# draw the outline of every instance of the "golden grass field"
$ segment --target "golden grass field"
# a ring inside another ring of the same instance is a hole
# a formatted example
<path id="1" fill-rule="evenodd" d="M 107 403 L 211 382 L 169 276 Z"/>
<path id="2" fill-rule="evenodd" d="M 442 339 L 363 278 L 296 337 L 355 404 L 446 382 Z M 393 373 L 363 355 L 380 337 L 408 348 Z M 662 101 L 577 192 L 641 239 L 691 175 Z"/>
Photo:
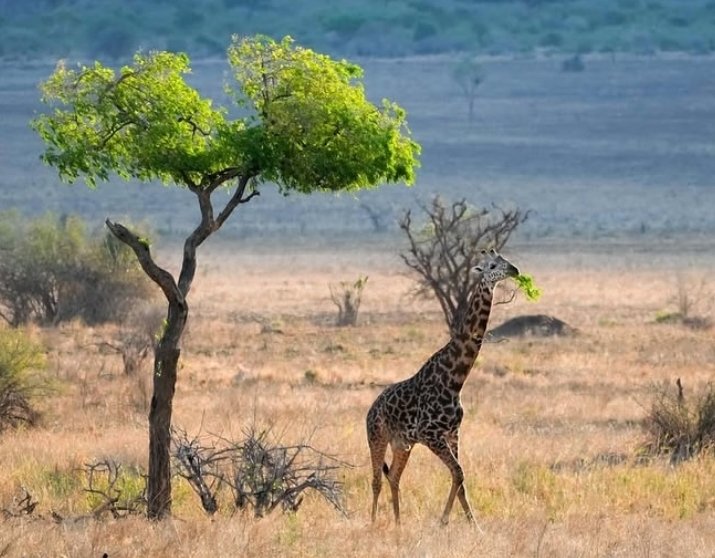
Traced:
<path id="1" fill-rule="evenodd" d="M 251 421 L 272 426 L 286 442 L 303 440 L 354 465 L 342 473 L 349 516 L 344 518 L 320 498 L 310 498 L 294 516 L 277 513 L 260 520 L 223 511 L 209 520 L 186 484 L 175 480 L 173 519 L 156 524 L 140 518 L 95 520 L 80 517 L 90 508 L 75 470 L 93 459 L 109 456 L 126 465 L 146 466 L 149 364 L 138 379 L 123 376 L 120 358 L 100 345 L 117 334 L 114 326 L 90 328 L 78 323 L 33 332 L 48 348 L 48 373 L 55 379 L 56 391 L 37 402 L 45 417 L 39 428 L 4 434 L 0 440 L 0 507 L 8 507 L 24 485 L 40 504 L 31 518 L 0 520 L 0 556 L 134 557 L 305 556 L 497 556 L 592 557 L 715 556 L 715 458 L 704 456 L 673 469 L 666 460 L 638 461 L 642 421 L 656 385 L 682 378 L 687 395 L 715 377 L 715 331 L 654 322 L 658 312 L 673 310 L 680 283 L 697 302 L 693 313 L 712 318 L 712 253 L 659 245 L 541 246 L 516 245 L 505 254 L 534 278 L 545 294 L 537 304 L 521 298 L 493 310 L 491 326 L 522 313 L 552 314 L 580 330 L 576 337 L 514 339 L 485 345 L 463 393 L 462 460 L 470 497 L 482 532 L 468 525 L 457 505 L 447 528 L 438 522 L 451 483 L 446 470 L 426 448 L 417 447 L 402 479 L 402 526 L 394 526 L 385 482 L 377 524 L 370 524 L 369 459 L 364 430 L 365 413 L 383 385 L 408 377 L 447 339 L 437 303 L 410 298 L 413 279 L 405 275 L 393 243 L 354 246 L 346 242 L 313 250 L 303 247 L 244 249 L 217 243 L 200 252 L 200 269 L 190 298 L 192 309 L 174 404 L 174 423 L 188 431 L 237 436 Z M 328 284 L 362 275 L 370 275 L 356 328 L 333 327 L 336 310 L 329 298 Z M 59 524 L 49 518 L 53 510 L 67 519 Z"/>

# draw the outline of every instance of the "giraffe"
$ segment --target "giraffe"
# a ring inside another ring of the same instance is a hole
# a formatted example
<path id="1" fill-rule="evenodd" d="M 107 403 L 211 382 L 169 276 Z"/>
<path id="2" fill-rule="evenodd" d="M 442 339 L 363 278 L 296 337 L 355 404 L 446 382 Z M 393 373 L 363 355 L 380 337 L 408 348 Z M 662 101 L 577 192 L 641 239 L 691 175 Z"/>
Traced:
<path id="1" fill-rule="evenodd" d="M 468 520 L 474 523 L 474 517 L 464 486 L 464 473 L 459 461 L 459 430 L 463 415 L 460 393 L 480 350 L 491 310 L 494 287 L 500 280 L 519 275 L 518 269 L 495 251 L 482 251 L 482 259 L 470 272 L 481 274 L 478 283 L 458 321 L 458 325 L 447 344 L 431 356 L 416 374 L 407 379 L 387 387 L 377 398 L 369 410 L 366 421 L 373 476 L 372 481 L 373 498 L 372 509 L 372 522 L 376 519 L 378 500 L 382 485 L 382 472 L 386 475 L 391 491 L 393 510 L 396 523 L 400 523 L 399 490 L 400 479 L 415 444 L 420 443 L 428 447 L 450 469 L 452 484 L 441 519 L 442 524 L 447 524 L 454 500 L 458 498 Z M 392 461 L 389 468 L 384 460 L 388 444 L 392 451 Z"/>

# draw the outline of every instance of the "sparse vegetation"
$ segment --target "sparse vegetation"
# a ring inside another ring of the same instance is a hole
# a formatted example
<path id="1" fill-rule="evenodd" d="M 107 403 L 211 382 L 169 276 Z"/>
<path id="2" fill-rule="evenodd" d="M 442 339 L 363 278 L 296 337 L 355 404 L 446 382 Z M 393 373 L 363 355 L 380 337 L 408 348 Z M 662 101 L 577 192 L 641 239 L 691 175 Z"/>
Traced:
<path id="1" fill-rule="evenodd" d="M 694 404 L 714 374 L 711 331 L 645 324 L 673 286 L 669 270 L 653 270 L 648 254 L 639 269 L 632 253 L 609 255 L 609 266 L 592 265 L 575 273 L 569 260 L 550 250 L 529 253 L 529 269 L 546 291 L 538 310 L 560 316 L 584 333 L 578 336 L 516 339 L 487 345 L 462 395 L 473 415 L 463 426 L 460 453 L 470 464 L 466 480 L 483 537 L 459 520 L 443 530 L 434 527 L 451 479 L 425 448 L 416 447 L 411 458 L 420 478 L 407 472 L 403 479 L 406 520 L 397 533 L 383 507 L 380 522 L 369 527 L 370 492 L 363 424 L 367 407 L 384 384 L 406 377 L 445 333 L 441 313 L 433 304 L 406 296 L 414 280 L 402 274 L 392 246 L 379 254 L 363 245 L 358 253 L 333 249 L 290 256 L 292 266 L 276 265 L 277 246 L 250 257 L 255 266 L 245 274 L 243 261 L 230 244 L 222 251 L 206 252 L 206 271 L 197 287 L 191 334 L 186 339 L 176 418 L 191 433 L 206 432 L 199 445 L 219 449 L 247 438 L 240 426 L 268 419 L 273 426 L 270 446 L 308 439 L 311 445 L 357 466 L 335 469 L 348 517 L 308 489 L 297 513 L 283 513 L 280 504 L 258 521 L 249 503 L 243 513 L 235 513 L 235 494 L 228 485 L 216 492 L 218 511 L 209 517 L 186 479 L 174 477 L 172 521 L 154 524 L 132 514 L 115 521 L 107 510 L 96 520 L 92 513 L 105 499 L 87 492 L 85 465 L 110 460 L 121 465 L 133 494 L 140 494 L 146 457 L 145 416 L 131 405 L 121 355 L 99 350 L 95 341 L 111 337 L 116 325 L 89 326 L 77 322 L 41 331 L 49 352 L 50 369 L 62 382 L 63 388 L 38 401 L 45 417 L 41 428 L 5 431 L 0 456 L 0 507 L 16 515 L 1 519 L 0 546 L 8 556 L 41 555 L 49 548 L 69 556 L 193 556 L 203 558 L 233 553 L 249 557 L 429 553 L 435 557 L 506 556 L 545 556 L 598 555 L 606 548 L 624 555 L 678 555 L 709 558 L 715 541 L 711 518 L 715 499 L 715 457 L 707 450 L 673 468 L 666 457 L 645 457 L 638 451 L 649 406 L 650 386 L 668 376 L 684 378 L 684 400 Z M 372 261 L 370 280 L 377 287 L 362 303 L 371 318 L 369 327 L 335 328 L 325 318 L 334 310 L 324 287 L 337 268 L 355 278 Z M 494 325 L 532 306 L 519 296 L 513 303 L 494 308 Z M 253 315 L 281 321 L 284 334 L 265 334 Z M 83 404 L 82 380 L 88 373 L 90 393 Z M 320 381 L 306 381 L 307 370 L 317 373 Z M 21 511 L 27 503 L 36 503 L 31 515 Z M 508 372 L 502 375 L 487 373 L 499 366 Z M 705 272 L 710 260 L 699 262 Z"/>

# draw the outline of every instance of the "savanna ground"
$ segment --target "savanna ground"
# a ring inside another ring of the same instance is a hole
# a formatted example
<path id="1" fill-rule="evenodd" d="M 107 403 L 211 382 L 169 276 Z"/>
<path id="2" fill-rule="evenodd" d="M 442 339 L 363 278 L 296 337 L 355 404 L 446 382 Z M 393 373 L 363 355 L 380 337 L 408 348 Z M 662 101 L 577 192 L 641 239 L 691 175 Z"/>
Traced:
<path id="1" fill-rule="evenodd" d="M 150 370 L 125 378 L 119 356 L 101 346 L 118 335 L 115 327 L 89 328 L 77 322 L 32 332 L 48 347 L 48 369 L 57 391 L 37 402 L 45 416 L 40 427 L 0 437 L 0 507 L 8 507 L 23 485 L 39 502 L 33 519 L 0 519 L 0 556 L 306 556 L 713 556 L 715 547 L 715 459 L 702 457 L 673 469 L 667 459 L 645 462 L 639 458 L 643 421 L 657 385 L 682 378 L 687 396 L 715 377 L 714 332 L 655 322 L 659 312 L 674 312 L 681 288 L 694 301 L 693 314 L 713 318 L 713 248 L 715 83 L 712 57 L 587 57 L 584 73 L 563 74 L 559 59 L 497 57 L 484 60 L 486 78 L 479 91 L 474 122 L 469 123 L 446 57 L 365 61 L 367 90 L 375 100 L 387 96 L 407 107 L 414 136 L 424 147 L 416 188 L 391 187 L 352 196 L 280 197 L 267 188 L 202 249 L 175 403 L 175 424 L 194 434 L 201 432 L 238 437 L 251 422 L 271 426 L 287 442 L 303 440 L 354 465 L 343 471 L 348 518 L 317 498 L 306 501 L 296 515 L 275 514 L 259 521 L 224 510 L 208 520 L 187 485 L 175 482 L 173 519 L 153 525 L 140 518 L 52 522 L 51 510 L 68 519 L 86 514 L 91 504 L 78 469 L 94 459 L 110 457 L 127 466 L 146 466 Z M 405 245 L 395 234 L 397 216 L 435 193 L 484 206 L 495 203 L 535 210 L 505 253 L 545 291 L 540 303 L 515 302 L 494 308 L 492 326 L 520 313 L 554 314 L 580 331 L 576 337 L 518 339 L 486 345 L 465 389 L 462 455 L 467 485 L 483 534 L 467 525 L 457 508 L 448 527 L 438 525 L 449 486 L 448 472 L 426 449 L 417 447 L 402 480 L 403 526 L 393 527 L 386 484 L 377 525 L 368 521 L 371 496 L 364 416 L 382 386 L 410 375 L 447 339 L 435 301 L 417 301 L 408 296 L 414 284 L 396 255 Z M 195 224 L 197 212 L 184 191 L 113 183 L 93 192 L 60 186 L 53 172 L 36 162 L 41 147 L 26 125 L 39 106 L 36 83 L 51 73 L 52 63 L 4 64 L 0 76 L 0 209 L 16 208 L 25 213 L 76 213 L 98 226 L 107 217 L 147 222 L 157 232 L 176 238 Z M 369 275 L 357 328 L 336 328 L 327 284 Z M 221 101 L 223 62 L 197 62 L 194 78 L 204 92 Z M 154 243 L 160 262 L 170 267 L 176 252 L 158 236 Z M 363 203 L 377 210 L 387 231 L 376 235 Z"/>
<path id="2" fill-rule="evenodd" d="M 412 374 L 447 338 L 436 303 L 411 298 L 412 279 L 405 276 L 392 240 L 382 238 L 359 248 L 337 241 L 317 247 L 269 245 L 239 254 L 220 241 L 208 246 L 192 296 L 193 308 L 175 400 L 175 423 L 193 434 L 204 432 L 237 438 L 249 424 L 270 425 L 285 443 L 303 440 L 354 465 L 341 471 L 348 514 L 345 518 L 321 499 L 309 498 L 295 515 L 275 514 L 260 520 L 224 509 L 208 520 L 186 483 L 174 481 L 174 518 L 154 525 L 140 518 L 72 521 L 88 511 L 91 502 L 76 471 L 92 459 L 110 457 L 127 466 L 146 464 L 149 369 L 132 378 L 124 376 L 120 359 L 100 346 L 116 333 L 111 327 L 90 328 L 78 323 L 33 332 L 49 346 L 49 369 L 58 390 L 39 401 L 44 417 L 41 427 L 3 435 L 0 456 L 0 503 L 6 507 L 23 486 L 40 502 L 32 518 L 0 522 L 0 551 L 6 556 L 196 556 L 712 556 L 715 548 L 715 459 L 705 456 L 672 468 L 666 459 L 640 460 L 641 425 L 656 386 L 680 377 L 689 396 L 715 373 L 714 332 L 655 322 L 659 312 L 675 311 L 675 298 L 682 287 L 696 302 L 693 314 L 712 317 L 712 293 L 700 287 L 714 265 L 711 251 L 682 251 L 675 245 L 513 245 L 507 252 L 513 261 L 534 275 L 545 294 L 537 304 L 518 299 L 494 309 L 492 325 L 519 314 L 542 313 L 558 316 L 580 331 L 577 336 L 545 339 L 530 337 L 486 345 L 463 393 L 462 461 L 481 532 L 469 526 L 456 506 L 449 526 L 441 527 L 438 520 L 450 485 L 447 470 L 424 448 L 417 446 L 402 481 L 403 526 L 393 526 L 386 483 L 377 524 L 371 526 L 368 454 L 364 430 L 365 413 L 382 386 Z M 339 329 L 332 324 L 337 310 L 329 299 L 328 283 L 369 274 L 358 326 Z M 52 510 L 67 519 L 58 525 L 49 518 Z"/>

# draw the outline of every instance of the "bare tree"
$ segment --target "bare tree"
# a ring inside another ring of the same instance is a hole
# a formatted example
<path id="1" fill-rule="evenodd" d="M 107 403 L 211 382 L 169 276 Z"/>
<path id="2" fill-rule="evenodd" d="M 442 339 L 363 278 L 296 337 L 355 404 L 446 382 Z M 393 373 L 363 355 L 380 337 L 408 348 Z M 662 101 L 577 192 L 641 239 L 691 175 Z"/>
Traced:
<path id="1" fill-rule="evenodd" d="M 338 315 L 336 321 L 336 326 L 352 326 L 356 325 L 363 292 L 369 276 L 360 276 L 355 282 L 343 281 L 336 285 L 329 285 L 331 299 L 338 308 Z"/>
<path id="2" fill-rule="evenodd" d="M 448 205 L 436 195 L 429 205 L 420 206 L 426 216 L 426 222 L 417 225 L 413 222 L 411 210 L 407 210 L 399 223 L 401 230 L 406 234 L 409 244 L 408 250 L 400 254 L 406 265 L 418 275 L 417 295 L 427 297 L 434 294 L 440 304 L 447 325 L 451 331 L 459 312 L 467 303 L 469 294 L 474 289 L 478 278 L 469 272 L 479 261 L 482 250 L 493 249 L 501 250 L 517 227 L 527 219 L 529 214 L 518 209 L 506 210 L 496 206 L 491 209 L 472 207 L 463 199 Z"/>

